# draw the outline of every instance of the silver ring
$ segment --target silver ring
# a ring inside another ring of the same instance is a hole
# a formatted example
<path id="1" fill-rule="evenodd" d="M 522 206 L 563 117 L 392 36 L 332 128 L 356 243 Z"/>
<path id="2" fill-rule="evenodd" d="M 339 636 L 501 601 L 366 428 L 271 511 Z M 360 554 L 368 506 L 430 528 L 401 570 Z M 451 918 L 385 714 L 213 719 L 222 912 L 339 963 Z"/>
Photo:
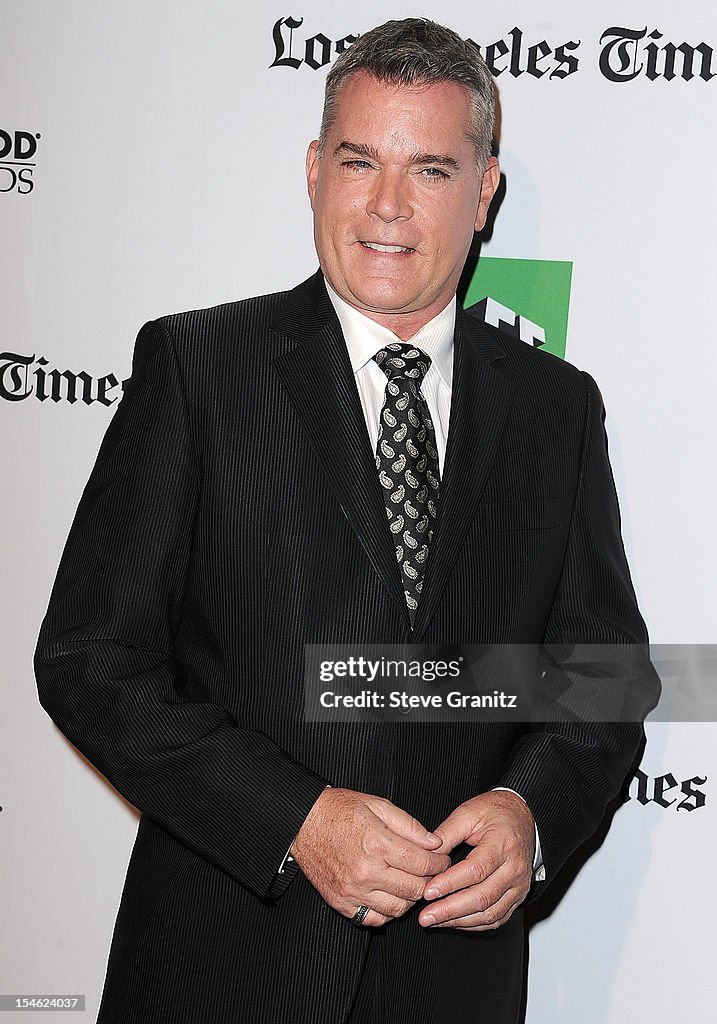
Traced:
<path id="1" fill-rule="evenodd" d="M 370 909 L 367 905 L 360 905 L 351 920 L 352 924 L 357 927 L 361 927 Z"/>

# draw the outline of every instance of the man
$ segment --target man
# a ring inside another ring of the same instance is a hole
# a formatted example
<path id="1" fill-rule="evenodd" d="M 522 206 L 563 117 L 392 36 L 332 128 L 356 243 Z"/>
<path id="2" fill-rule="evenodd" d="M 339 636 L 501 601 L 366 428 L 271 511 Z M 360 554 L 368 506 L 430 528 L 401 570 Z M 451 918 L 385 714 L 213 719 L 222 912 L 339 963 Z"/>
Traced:
<path id="1" fill-rule="evenodd" d="M 292 291 L 159 319 L 140 331 L 130 384 L 106 436 L 70 535 L 38 646 L 36 665 L 41 702 L 64 732 L 142 813 L 114 933 L 99 1022 L 157 1022 L 516 1022 L 524 977 L 521 905 L 595 827 L 622 781 L 643 735 L 640 725 L 468 723 L 307 722 L 302 701 L 305 644 L 639 644 L 647 642 L 621 544 L 617 504 L 605 446 L 599 391 L 587 374 L 465 317 L 455 304 L 456 287 L 475 230 L 481 229 L 500 174 L 491 152 L 493 87 L 480 55 L 449 30 L 416 18 L 373 29 L 337 61 L 328 78 L 321 137 L 308 148 L 307 179 L 321 272 Z M 546 663 L 541 675 L 565 682 L 568 666 Z"/>

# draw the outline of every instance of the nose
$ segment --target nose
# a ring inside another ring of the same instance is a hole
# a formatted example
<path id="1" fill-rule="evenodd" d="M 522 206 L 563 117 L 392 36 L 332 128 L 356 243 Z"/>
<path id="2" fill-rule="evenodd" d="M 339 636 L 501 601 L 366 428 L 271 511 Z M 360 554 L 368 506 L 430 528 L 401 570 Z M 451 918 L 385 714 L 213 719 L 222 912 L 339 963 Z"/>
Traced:
<path id="1" fill-rule="evenodd" d="M 413 212 L 408 193 L 408 183 L 401 172 L 384 169 L 374 178 L 367 200 L 366 209 L 368 214 L 375 216 L 388 223 L 398 219 L 411 219 Z"/>

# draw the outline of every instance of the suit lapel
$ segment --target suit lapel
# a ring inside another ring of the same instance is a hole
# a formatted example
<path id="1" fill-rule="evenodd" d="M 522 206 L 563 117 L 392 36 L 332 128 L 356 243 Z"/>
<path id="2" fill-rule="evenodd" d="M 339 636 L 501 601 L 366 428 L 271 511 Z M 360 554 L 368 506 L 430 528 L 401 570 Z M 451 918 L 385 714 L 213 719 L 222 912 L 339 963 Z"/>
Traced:
<path id="1" fill-rule="evenodd" d="M 422 597 L 418 607 L 414 624 L 414 640 L 420 639 L 434 613 L 465 539 L 497 449 L 514 392 L 513 385 L 492 366 L 492 361 L 506 355 L 483 325 L 464 314 L 459 306 L 456 319 L 453 380 L 449 429 L 439 505 L 439 515 L 429 556 Z"/>
<path id="2" fill-rule="evenodd" d="M 409 620 L 392 538 L 387 526 L 383 493 L 379 482 L 355 379 L 339 323 L 325 289 L 321 275 L 317 275 L 295 290 L 273 329 L 299 343 L 275 358 L 275 367 L 301 421 L 328 483 L 360 541 L 378 576 L 409 624 Z"/>

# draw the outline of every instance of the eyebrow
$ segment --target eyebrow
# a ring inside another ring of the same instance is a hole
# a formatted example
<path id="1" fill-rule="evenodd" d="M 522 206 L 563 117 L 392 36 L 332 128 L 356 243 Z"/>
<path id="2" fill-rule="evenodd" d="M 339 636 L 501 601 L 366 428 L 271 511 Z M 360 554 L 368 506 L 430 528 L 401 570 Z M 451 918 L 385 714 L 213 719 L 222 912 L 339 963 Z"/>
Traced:
<path id="1" fill-rule="evenodd" d="M 411 163 L 414 164 L 424 165 L 428 164 L 433 165 L 444 166 L 456 170 L 460 170 L 460 164 L 456 159 L 448 155 L 424 153 L 415 153 L 411 158 Z"/>
<path id="2" fill-rule="evenodd" d="M 460 164 L 454 157 L 446 155 L 416 152 L 410 158 L 411 165 L 435 165 L 460 170 Z M 334 157 L 344 153 L 348 153 L 380 162 L 379 154 L 375 147 L 365 144 L 353 143 L 344 139 L 334 150 Z"/>
<path id="3" fill-rule="evenodd" d="M 374 147 L 364 144 L 351 143 L 351 142 L 344 140 L 334 149 L 334 157 L 343 152 L 363 157 L 367 157 L 378 161 L 378 152 Z"/>

